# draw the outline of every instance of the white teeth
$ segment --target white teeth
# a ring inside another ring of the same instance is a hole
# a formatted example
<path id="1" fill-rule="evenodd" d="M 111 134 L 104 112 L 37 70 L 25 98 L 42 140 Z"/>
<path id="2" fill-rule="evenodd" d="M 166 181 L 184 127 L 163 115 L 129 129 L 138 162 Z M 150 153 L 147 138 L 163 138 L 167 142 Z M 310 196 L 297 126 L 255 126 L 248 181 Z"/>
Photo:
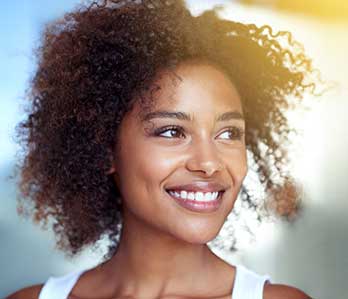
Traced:
<path id="1" fill-rule="evenodd" d="M 213 195 L 214 193 L 207 192 L 209 193 L 205 193 L 204 198 L 205 201 L 209 201 L 212 200 Z"/>
<path id="2" fill-rule="evenodd" d="M 193 200 L 195 199 L 195 196 L 193 192 L 189 192 L 188 197 L 188 199 Z"/>
<path id="3" fill-rule="evenodd" d="M 195 195 L 195 200 L 201 201 L 205 201 L 204 198 L 204 196 L 202 192 L 196 192 Z"/>
<path id="4" fill-rule="evenodd" d="M 187 192 L 185 191 L 181 191 L 180 196 L 182 198 L 186 199 L 187 197 Z"/>
<path id="5" fill-rule="evenodd" d="M 219 193 L 217 192 L 205 192 L 207 193 L 199 192 L 188 192 L 183 190 L 179 192 L 169 190 L 168 192 L 173 196 L 178 197 L 184 199 L 194 200 L 201 201 L 212 201 L 217 199 Z"/>

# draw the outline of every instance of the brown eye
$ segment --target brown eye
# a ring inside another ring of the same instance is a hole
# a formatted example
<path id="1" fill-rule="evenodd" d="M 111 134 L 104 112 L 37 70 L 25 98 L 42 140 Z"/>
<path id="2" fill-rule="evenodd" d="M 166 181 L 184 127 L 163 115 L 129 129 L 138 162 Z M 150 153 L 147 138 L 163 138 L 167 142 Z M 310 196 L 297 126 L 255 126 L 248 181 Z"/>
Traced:
<path id="1" fill-rule="evenodd" d="M 243 129 L 238 127 L 230 127 L 229 129 L 225 131 L 221 134 L 220 135 L 226 134 L 227 136 L 227 138 L 222 138 L 224 139 L 237 140 L 241 140 L 244 133 Z"/>
<path id="2" fill-rule="evenodd" d="M 184 136 L 182 127 L 176 126 L 169 126 L 167 127 L 166 127 L 155 130 L 154 135 L 156 136 L 168 138 L 180 138 L 180 136 Z M 165 135 L 164 133 L 166 133 L 166 137 Z M 168 132 L 170 133 L 167 133 Z"/>

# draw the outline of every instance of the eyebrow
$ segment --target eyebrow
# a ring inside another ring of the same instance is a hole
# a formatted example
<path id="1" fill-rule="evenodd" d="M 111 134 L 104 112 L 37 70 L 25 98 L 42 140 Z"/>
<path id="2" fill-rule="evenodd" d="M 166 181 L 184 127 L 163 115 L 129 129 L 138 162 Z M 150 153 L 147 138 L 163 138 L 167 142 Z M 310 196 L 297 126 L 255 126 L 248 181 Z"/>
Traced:
<path id="1" fill-rule="evenodd" d="M 179 120 L 192 121 L 192 119 L 190 115 L 184 112 L 176 112 L 160 110 L 161 111 L 155 111 L 147 113 L 146 115 L 142 117 L 142 122 L 146 122 L 152 120 L 150 119 L 159 118 L 168 118 L 175 119 Z M 244 116 L 238 111 L 228 111 L 218 116 L 216 120 L 217 122 L 228 121 L 233 119 L 244 120 Z"/>

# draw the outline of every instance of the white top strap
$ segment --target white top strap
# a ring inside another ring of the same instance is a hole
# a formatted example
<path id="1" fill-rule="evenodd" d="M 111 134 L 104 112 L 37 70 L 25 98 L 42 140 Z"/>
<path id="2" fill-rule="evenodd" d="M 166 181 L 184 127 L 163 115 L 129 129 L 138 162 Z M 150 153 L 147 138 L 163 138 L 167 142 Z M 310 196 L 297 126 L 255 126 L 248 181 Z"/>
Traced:
<path id="1" fill-rule="evenodd" d="M 257 274 L 253 272 L 241 265 L 236 265 L 236 275 L 232 295 L 232 299 L 263 299 L 263 290 L 264 284 L 267 280 L 270 281 L 270 277 L 267 275 L 262 276 Z M 72 273 L 67 274 L 63 276 L 55 277 L 49 277 L 49 278 L 43 287 L 39 295 L 39 299 L 68 299 L 68 296 L 82 273 L 87 270 L 80 270 Z"/>
<path id="2" fill-rule="evenodd" d="M 68 296 L 80 276 L 85 270 L 80 270 L 68 274 L 63 276 L 56 277 L 52 276 L 47 280 L 45 284 L 41 290 L 39 295 L 39 299 L 67 299 Z"/>
<path id="3" fill-rule="evenodd" d="M 265 281 L 270 281 L 270 277 L 267 275 L 263 275 L 263 276 L 253 272 L 241 265 L 236 265 L 236 275 L 232 295 L 232 299 L 263 299 L 263 289 Z"/>

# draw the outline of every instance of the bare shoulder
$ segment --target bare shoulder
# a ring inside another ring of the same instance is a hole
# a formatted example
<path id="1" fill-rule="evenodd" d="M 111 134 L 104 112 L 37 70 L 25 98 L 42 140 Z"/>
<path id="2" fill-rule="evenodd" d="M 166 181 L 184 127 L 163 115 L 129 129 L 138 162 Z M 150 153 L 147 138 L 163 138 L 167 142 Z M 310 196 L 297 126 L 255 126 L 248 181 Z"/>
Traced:
<path id="1" fill-rule="evenodd" d="M 302 291 L 294 287 L 285 285 L 279 284 L 266 283 L 264 287 L 264 298 L 267 299 L 280 299 L 278 298 L 287 299 L 311 299 L 311 297 Z"/>
<path id="2" fill-rule="evenodd" d="M 43 284 L 38 284 L 36 285 L 30 286 L 19 290 L 12 294 L 11 294 L 4 299 L 38 299 L 40 292 L 43 286 Z"/>

